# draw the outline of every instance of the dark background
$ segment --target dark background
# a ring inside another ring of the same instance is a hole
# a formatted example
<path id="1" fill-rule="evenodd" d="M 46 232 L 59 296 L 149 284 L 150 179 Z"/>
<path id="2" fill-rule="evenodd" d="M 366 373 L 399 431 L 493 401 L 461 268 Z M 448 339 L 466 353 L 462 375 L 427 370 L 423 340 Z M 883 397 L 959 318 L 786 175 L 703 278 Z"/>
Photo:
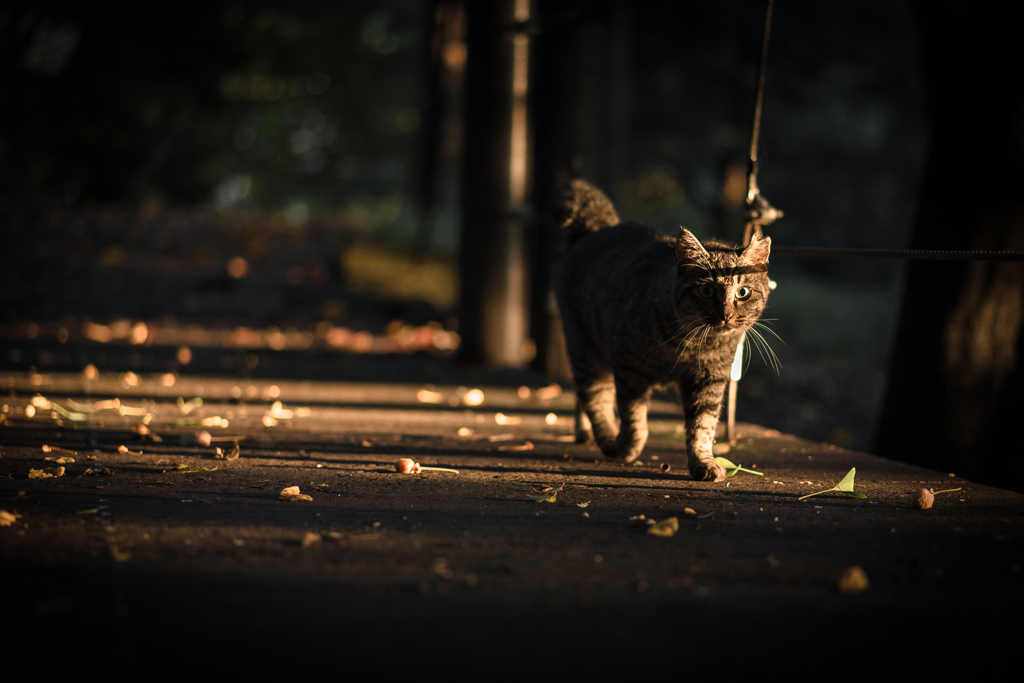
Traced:
<path id="1" fill-rule="evenodd" d="M 77 371 L 89 361 L 106 370 L 263 373 L 306 372 L 286 357 L 314 357 L 319 372 L 366 379 L 368 366 L 323 342 L 332 327 L 393 339 L 403 328 L 459 330 L 458 252 L 475 226 L 461 222 L 476 199 L 462 190 L 464 111 L 465 21 L 438 17 L 459 3 L 390 0 L 379 2 L 214 2 L 195 6 L 157 3 L 145 8 L 54 2 L 8 4 L 0 12 L 0 218 L 3 228 L 0 368 Z M 1014 57 L 988 53 L 1011 43 L 1008 17 L 986 17 L 939 4 L 924 14 L 905 2 L 780 2 L 775 9 L 761 137 L 761 189 L 787 216 L 767 230 L 776 244 L 846 246 L 943 248 L 959 233 L 970 245 L 971 222 L 913 235 L 934 112 L 946 108 L 946 134 L 956 137 L 967 127 L 1010 130 L 1015 124 L 993 112 L 1018 106 L 1012 96 L 983 111 L 950 96 L 996 62 L 995 82 Z M 545 141 L 548 109 L 560 96 L 549 67 L 569 51 L 578 62 L 558 62 L 572 84 L 587 84 L 587 64 L 608 63 L 607 99 L 578 97 L 577 122 L 610 121 L 592 139 L 607 141 L 598 153 L 580 146 L 564 167 L 605 187 L 625 216 L 672 233 L 683 223 L 699 236 L 739 240 L 746 152 L 763 2 L 651 2 L 535 2 L 531 26 L 532 140 Z M 772 344 L 784 367 L 777 373 L 755 355 L 739 393 L 739 418 L 844 446 L 881 449 L 919 431 L 900 417 L 884 441 L 873 445 L 899 322 L 919 328 L 900 308 L 906 270 L 896 261 L 800 259 L 778 255 L 771 260 L 777 287 L 766 314 L 784 341 Z M 81 332 L 87 322 L 109 326 L 120 321 L 173 328 L 278 330 L 288 341 L 246 354 L 215 335 L 193 344 L 197 361 L 186 368 L 171 345 L 101 343 Z M 904 444 L 887 454 L 976 474 L 975 456 L 907 455 Z M 956 302 L 965 268 L 939 265 L 927 277 L 951 283 L 942 300 Z M 547 149 L 537 144 L 529 205 L 542 205 Z M 444 368 L 452 349 L 428 344 L 420 355 Z M 935 405 L 925 429 L 940 434 L 947 407 Z M 925 294 L 931 314 L 939 328 L 949 313 Z M 534 294 L 542 290 L 544 258 L 534 259 Z M 487 40 L 510 40 L 512 17 Z M 237 256 L 247 264 L 243 278 L 226 271 Z M 949 183 L 924 204 L 949 203 Z M 546 348 L 542 344 L 531 367 L 544 371 Z M 980 163 L 967 172 L 983 184 L 987 165 Z M 939 351 L 922 376 L 940 375 Z M 934 45 L 954 52 L 938 67 Z M 1001 150 L 1007 143 L 995 133 L 983 143 Z M 938 343 L 946 333 L 937 328 L 924 343 Z M 1007 385 L 1005 363 L 993 399 Z"/>

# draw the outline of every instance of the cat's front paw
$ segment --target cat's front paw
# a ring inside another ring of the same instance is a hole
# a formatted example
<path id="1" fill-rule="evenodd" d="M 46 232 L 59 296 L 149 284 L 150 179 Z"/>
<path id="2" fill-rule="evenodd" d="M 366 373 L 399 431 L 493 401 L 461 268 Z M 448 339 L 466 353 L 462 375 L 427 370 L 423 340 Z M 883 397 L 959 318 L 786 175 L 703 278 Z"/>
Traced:
<path id="1" fill-rule="evenodd" d="M 726 473 L 724 468 L 713 459 L 706 460 L 696 459 L 692 459 L 688 464 L 689 471 L 692 478 L 697 481 L 705 481 L 720 482 L 726 480 Z"/>

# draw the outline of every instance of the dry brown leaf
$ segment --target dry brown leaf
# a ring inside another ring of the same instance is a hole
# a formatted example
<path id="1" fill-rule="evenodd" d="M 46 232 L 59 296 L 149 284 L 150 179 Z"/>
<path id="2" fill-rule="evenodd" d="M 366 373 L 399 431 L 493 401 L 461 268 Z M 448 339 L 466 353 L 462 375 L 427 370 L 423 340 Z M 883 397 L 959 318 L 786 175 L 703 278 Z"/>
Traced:
<path id="1" fill-rule="evenodd" d="M 10 526 L 15 523 L 16 519 L 15 515 L 5 510 L 0 510 L 0 526 Z"/>
<path id="2" fill-rule="evenodd" d="M 439 403 L 443 398 L 441 393 L 423 388 L 417 391 L 416 397 L 419 402 L 433 404 Z"/>
<path id="3" fill-rule="evenodd" d="M 280 499 L 287 501 L 313 501 L 312 496 L 301 494 L 298 486 L 291 486 L 283 489 L 280 494 Z"/>
<path id="4" fill-rule="evenodd" d="M 541 400 L 550 400 L 561 396 L 563 392 L 562 388 L 557 384 L 551 384 L 551 385 L 538 389 L 534 392 L 536 397 Z"/>
<path id="5" fill-rule="evenodd" d="M 501 446 L 497 449 L 500 451 L 529 451 L 534 449 L 533 443 L 529 441 L 525 441 L 525 443 L 520 445 L 509 445 Z"/>
<path id="6" fill-rule="evenodd" d="M 647 534 L 659 537 L 670 537 L 675 535 L 679 528 L 679 523 L 677 517 L 672 517 L 648 527 Z"/>
<path id="7" fill-rule="evenodd" d="M 869 582 L 866 572 L 860 566 L 851 566 L 844 570 L 837 583 L 837 587 L 840 592 L 848 594 L 854 594 L 862 592 L 868 588 Z"/>
<path id="8" fill-rule="evenodd" d="M 49 467 L 51 468 L 32 469 L 31 468 L 27 478 L 34 479 L 59 477 L 64 475 L 65 471 L 65 467 Z"/>
<path id="9" fill-rule="evenodd" d="M 491 435 L 486 438 L 490 442 L 494 442 L 511 440 L 515 438 L 515 435 L 511 433 L 502 433 L 504 434 Z"/>

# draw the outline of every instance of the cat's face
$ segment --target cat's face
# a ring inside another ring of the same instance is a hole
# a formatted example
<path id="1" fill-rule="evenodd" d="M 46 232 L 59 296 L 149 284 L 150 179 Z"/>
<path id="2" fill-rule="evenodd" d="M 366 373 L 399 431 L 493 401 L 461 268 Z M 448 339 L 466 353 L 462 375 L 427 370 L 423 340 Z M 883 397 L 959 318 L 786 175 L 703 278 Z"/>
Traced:
<path id="1" fill-rule="evenodd" d="M 755 323 L 764 309 L 770 289 L 767 266 L 770 249 L 770 238 L 754 238 L 742 252 L 716 243 L 709 243 L 706 248 L 688 231 L 683 229 L 676 241 L 677 271 L 674 296 L 677 312 L 681 318 L 722 331 L 747 329 Z"/>

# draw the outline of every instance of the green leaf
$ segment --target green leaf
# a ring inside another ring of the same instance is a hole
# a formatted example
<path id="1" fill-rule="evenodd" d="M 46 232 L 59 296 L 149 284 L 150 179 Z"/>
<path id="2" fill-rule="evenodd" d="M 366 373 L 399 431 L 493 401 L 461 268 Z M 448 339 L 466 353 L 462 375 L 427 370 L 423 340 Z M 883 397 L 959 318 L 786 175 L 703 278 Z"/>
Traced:
<path id="1" fill-rule="evenodd" d="M 725 457 L 718 456 L 715 457 L 715 461 L 726 469 L 726 477 L 731 477 L 739 472 L 743 472 L 759 476 L 764 476 L 763 473 L 748 469 L 734 463 Z"/>
<path id="2" fill-rule="evenodd" d="M 837 483 L 836 490 L 843 492 L 852 492 L 854 489 L 854 479 L 856 471 L 855 468 L 852 468 L 838 484 Z"/>
<path id="3" fill-rule="evenodd" d="M 852 491 L 844 491 L 840 490 L 839 492 L 846 496 L 861 499 L 867 499 L 866 495 L 860 492 Z"/>

